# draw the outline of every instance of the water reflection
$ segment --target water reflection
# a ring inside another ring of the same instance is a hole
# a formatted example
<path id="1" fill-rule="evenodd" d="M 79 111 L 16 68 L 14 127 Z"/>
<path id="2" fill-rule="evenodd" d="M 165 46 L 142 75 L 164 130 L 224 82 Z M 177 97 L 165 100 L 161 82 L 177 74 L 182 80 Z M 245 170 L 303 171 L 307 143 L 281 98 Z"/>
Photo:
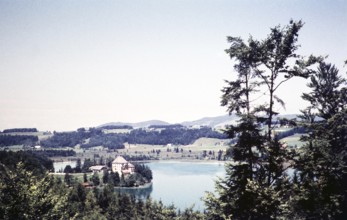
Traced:
<path id="1" fill-rule="evenodd" d="M 149 198 L 153 190 L 153 184 L 150 184 L 150 185 L 146 187 L 142 187 L 128 188 L 127 187 L 115 188 L 115 191 L 119 193 L 126 193 L 132 195 L 134 195 L 136 198 L 145 200 L 145 199 Z"/>

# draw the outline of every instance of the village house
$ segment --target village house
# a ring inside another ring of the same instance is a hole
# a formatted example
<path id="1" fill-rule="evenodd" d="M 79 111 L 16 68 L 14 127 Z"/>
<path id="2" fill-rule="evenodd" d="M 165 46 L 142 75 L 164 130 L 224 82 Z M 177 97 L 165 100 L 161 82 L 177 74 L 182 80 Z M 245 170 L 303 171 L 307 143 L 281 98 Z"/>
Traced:
<path id="1" fill-rule="evenodd" d="M 134 173 L 135 167 L 135 166 L 127 161 L 121 156 L 117 156 L 115 160 L 112 163 L 112 171 L 114 172 L 118 172 L 119 175 L 125 175 Z"/>
<path id="2" fill-rule="evenodd" d="M 108 169 L 107 166 L 103 165 L 94 165 L 96 166 L 91 166 L 89 169 L 94 172 L 101 172 Z"/>

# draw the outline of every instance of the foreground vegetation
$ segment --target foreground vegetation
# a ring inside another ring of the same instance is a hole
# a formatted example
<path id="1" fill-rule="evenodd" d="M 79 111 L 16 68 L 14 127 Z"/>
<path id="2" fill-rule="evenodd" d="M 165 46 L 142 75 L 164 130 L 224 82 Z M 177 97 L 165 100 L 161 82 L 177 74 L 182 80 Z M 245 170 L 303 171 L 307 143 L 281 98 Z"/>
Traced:
<path id="1" fill-rule="evenodd" d="M 326 219 L 347 219 L 347 90 L 346 79 L 340 76 L 338 71 L 334 65 L 327 63 L 323 57 L 310 56 L 308 60 L 296 53 L 299 46 L 297 43 L 299 30 L 303 27 L 303 23 L 291 21 L 286 27 L 277 26 L 273 28 L 267 38 L 259 41 L 250 37 L 246 43 L 239 37 L 227 37 L 231 47 L 226 51 L 235 62 L 236 81 L 227 81 L 227 85 L 223 90 L 222 105 L 227 107 L 229 112 L 238 114 L 240 118 L 238 125 L 230 126 L 227 132 L 231 137 L 238 136 L 237 143 L 229 149 L 234 163 L 226 165 L 226 176 L 216 183 L 217 194 L 209 193 L 205 199 L 207 208 L 206 217 L 210 219 Z M 296 122 L 298 126 L 305 128 L 309 132 L 300 139 L 305 143 L 299 148 L 290 148 L 279 141 L 279 136 L 274 132 L 273 117 L 278 114 L 275 110 L 286 103 L 277 94 L 279 86 L 296 77 L 309 78 L 308 86 L 310 91 L 302 95 L 303 99 L 309 103 L 309 108 L 302 110 L 301 121 Z M 266 94 L 268 101 L 260 104 L 255 102 L 256 97 Z M 262 125 L 266 125 L 266 133 L 262 132 Z M 293 175 L 289 175 L 289 170 L 295 171 Z"/>
<path id="2" fill-rule="evenodd" d="M 79 159 L 77 160 L 76 167 L 72 168 L 69 164 L 61 172 L 65 173 L 64 179 L 65 183 L 70 186 L 76 183 L 87 183 L 88 186 L 97 187 L 104 187 L 108 185 L 114 187 L 136 187 L 151 183 L 153 176 L 151 169 L 147 166 L 143 164 L 139 163 L 134 163 L 134 173 L 126 175 L 121 175 L 117 172 L 113 172 L 111 168 L 114 158 L 107 158 L 106 165 L 103 165 L 105 163 L 97 164 L 95 160 L 85 159 L 83 165 L 81 165 L 81 160 Z M 99 171 L 93 172 L 90 170 L 90 166 L 101 165 L 108 167 L 105 170 L 98 172 Z M 61 176 L 56 170 L 55 175 Z"/>
<path id="3" fill-rule="evenodd" d="M 2 219 L 125 219 L 202 219 L 202 214 L 190 208 L 178 212 L 174 206 L 165 206 L 159 201 L 154 201 L 149 198 L 144 200 L 137 199 L 126 194 L 119 194 L 114 191 L 112 184 L 107 184 L 102 188 L 95 188 L 87 189 L 78 182 L 68 183 L 59 178 L 49 175 L 47 171 L 52 168 L 51 164 L 46 164 L 42 158 L 30 153 L 24 152 L 1 152 L 0 163 L 0 215 Z"/>

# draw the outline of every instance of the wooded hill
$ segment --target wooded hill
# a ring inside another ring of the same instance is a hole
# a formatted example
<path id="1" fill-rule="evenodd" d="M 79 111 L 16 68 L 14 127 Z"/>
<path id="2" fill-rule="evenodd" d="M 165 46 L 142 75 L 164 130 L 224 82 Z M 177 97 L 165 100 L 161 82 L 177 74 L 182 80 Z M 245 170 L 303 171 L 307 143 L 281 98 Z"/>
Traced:
<path id="1" fill-rule="evenodd" d="M 112 149 L 124 149 L 124 143 L 135 144 L 164 145 L 170 144 L 177 145 L 186 145 L 191 144 L 198 139 L 204 137 L 210 138 L 227 139 L 226 135 L 211 128 L 207 127 L 203 127 L 194 129 L 190 129 L 181 125 L 154 125 L 148 128 L 144 128 L 134 129 L 130 126 L 113 126 L 109 125 L 104 127 L 87 129 L 81 128 L 76 131 L 70 132 L 55 132 L 43 139 L 39 140 L 38 136 L 34 135 L 27 135 L 23 134 L 19 135 L 11 133 L 1 134 L 0 137 L 0 147 L 19 145 L 32 146 L 39 145 L 47 148 L 72 147 L 79 145 L 83 148 L 88 148 L 98 146 L 103 146 Z M 117 132 L 121 130 L 124 132 Z"/>

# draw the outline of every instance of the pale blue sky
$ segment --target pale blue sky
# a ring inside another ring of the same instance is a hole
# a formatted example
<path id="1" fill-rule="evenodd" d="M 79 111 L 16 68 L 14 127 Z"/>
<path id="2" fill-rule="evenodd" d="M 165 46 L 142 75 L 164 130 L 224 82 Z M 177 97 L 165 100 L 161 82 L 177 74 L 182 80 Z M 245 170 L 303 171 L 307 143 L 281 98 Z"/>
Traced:
<path id="1" fill-rule="evenodd" d="M 279 24 L 284 25 L 292 18 L 296 20 L 302 19 L 306 24 L 299 35 L 300 51 L 301 55 L 329 55 L 329 61 L 337 65 L 341 73 L 347 73 L 342 62 L 347 59 L 347 2 L 342 0 L 280 0 L 276 1 L 248 0 L 136 0 L 92 1 L 84 0 L 48 1 L 38 0 L 32 1 L 0 0 L 0 129 L 19 127 L 36 127 L 40 130 L 74 130 L 80 127 L 96 126 L 108 122 L 120 121 L 133 122 L 154 119 L 164 120 L 173 123 L 196 119 L 206 116 L 215 116 L 225 114 L 227 109 L 220 107 L 220 90 L 224 84 L 223 79 L 233 79 L 232 63 L 224 51 L 228 47 L 226 36 L 240 36 L 247 39 L 250 34 L 260 40 L 269 33 L 269 28 Z M 305 80 L 294 80 L 279 91 L 287 105 L 287 109 L 282 113 L 296 113 L 305 106 L 300 99 L 300 95 L 305 88 Z"/>

